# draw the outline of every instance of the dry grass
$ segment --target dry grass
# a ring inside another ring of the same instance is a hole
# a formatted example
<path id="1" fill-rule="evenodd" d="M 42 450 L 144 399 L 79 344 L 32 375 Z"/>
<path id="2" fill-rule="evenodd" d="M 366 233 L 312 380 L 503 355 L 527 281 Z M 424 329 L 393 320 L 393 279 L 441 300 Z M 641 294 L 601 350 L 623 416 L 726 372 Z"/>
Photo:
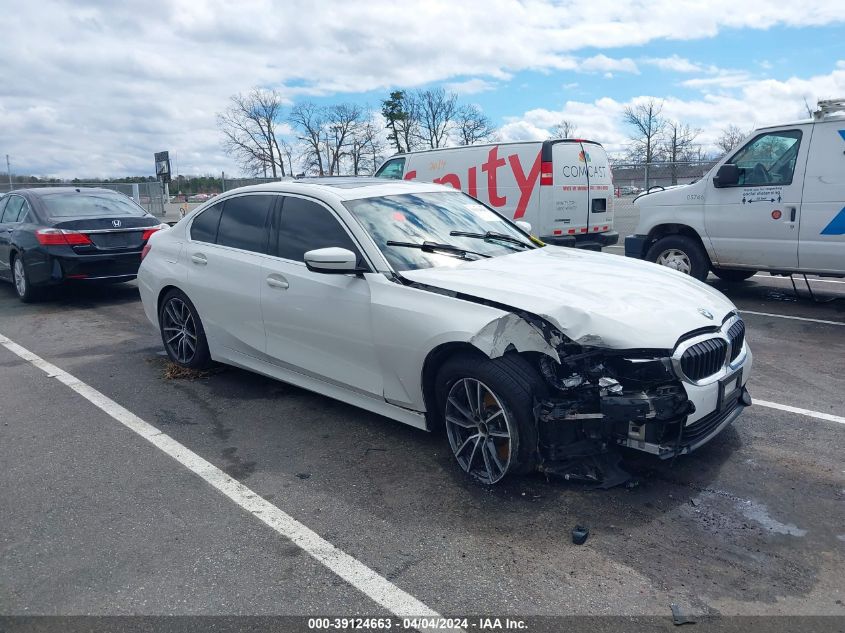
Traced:
<path id="1" fill-rule="evenodd" d="M 162 377 L 166 380 L 194 380 L 211 376 L 222 372 L 225 368 L 219 365 L 203 370 L 196 370 L 182 367 L 165 358 L 155 358 L 148 361 L 160 365 L 162 369 Z"/>

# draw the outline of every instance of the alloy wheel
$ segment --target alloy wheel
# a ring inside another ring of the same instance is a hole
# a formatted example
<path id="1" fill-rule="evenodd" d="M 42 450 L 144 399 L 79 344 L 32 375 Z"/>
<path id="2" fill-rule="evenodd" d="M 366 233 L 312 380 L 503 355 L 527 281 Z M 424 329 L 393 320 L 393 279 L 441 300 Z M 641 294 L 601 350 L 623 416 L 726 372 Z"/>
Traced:
<path id="1" fill-rule="evenodd" d="M 27 284 L 23 262 L 20 257 L 16 257 L 14 264 L 14 281 L 17 293 L 21 297 L 26 296 Z"/>
<path id="2" fill-rule="evenodd" d="M 675 248 L 663 251 L 656 260 L 657 264 L 676 270 L 685 274 L 691 274 L 692 266 L 689 256 L 683 251 Z"/>
<path id="3" fill-rule="evenodd" d="M 189 364 L 196 354 L 197 342 L 197 333 L 196 322 L 190 309 L 186 303 L 177 297 L 172 297 L 166 302 L 162 311 L 162 328 L 165 344 L 172 357 L 176 359 L 180 364 Z"/>
<path id="4" fill-rule="evenodd" d="M 512 451 L 512 424 L 507 411 L 498 397 L 488 386 L 475 378 L 462 378 L 453 384 L 448 395 L 445 414 L 447 434 L 454 456 L 463 470 L 485 484 L 494 484 L 504 477 L 510 467 Z"/>

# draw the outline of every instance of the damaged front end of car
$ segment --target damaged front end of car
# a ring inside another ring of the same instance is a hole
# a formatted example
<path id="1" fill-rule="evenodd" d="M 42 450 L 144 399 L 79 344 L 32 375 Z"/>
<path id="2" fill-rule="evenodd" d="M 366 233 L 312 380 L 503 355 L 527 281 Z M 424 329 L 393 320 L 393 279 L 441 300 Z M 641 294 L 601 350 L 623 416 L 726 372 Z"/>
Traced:
<path id="1" fill-rule="evenodd" d="M 673 351 L 666 349 L 640 349 L 618 350 L 572 341 L 545 320 L 522 312 L 519 317 L 542 335 L 551 348 L 544 353 L 530 353 L 545 383 L 545 393 L 536 395 L 534 408 L 538 432 L 538 468 L 542 472 L 572 480 L 589 481 L 603 488 L 623 484 L 631 477 L 620 465 L 622 448 L 634 449 L 665 459 L 690 452 L 710 440 L 750 405 L 750 396 L 738 379 L 730 392 L 721 392 L 717 409 L 688 426 L 687 421 L 697 410 L 673 361 Z M 589 343 L 601 342 L 597 337 L 590 337 Z"/>

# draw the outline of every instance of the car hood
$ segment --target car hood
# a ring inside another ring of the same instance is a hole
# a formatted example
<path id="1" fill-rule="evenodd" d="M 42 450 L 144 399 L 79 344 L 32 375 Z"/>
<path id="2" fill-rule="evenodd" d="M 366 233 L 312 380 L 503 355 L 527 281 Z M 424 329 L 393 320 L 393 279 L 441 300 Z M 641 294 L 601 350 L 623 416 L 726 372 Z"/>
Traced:
<path id="1" fill-rule="evenodd" d="M 654 264 L 614 255 L 553 246 L 460 264 L 455 267 L 442 267 L 405 271 L 400 274 L 410 281 L 491 301 L 543 317 L 571 339 L 581 344 L 620 349 L 641 348 L 672 349 L 682 335 L 697 329 L 721 325 L 724 318 L 736 308 L 724 295 L 705 284 L 679 272 Z"/>

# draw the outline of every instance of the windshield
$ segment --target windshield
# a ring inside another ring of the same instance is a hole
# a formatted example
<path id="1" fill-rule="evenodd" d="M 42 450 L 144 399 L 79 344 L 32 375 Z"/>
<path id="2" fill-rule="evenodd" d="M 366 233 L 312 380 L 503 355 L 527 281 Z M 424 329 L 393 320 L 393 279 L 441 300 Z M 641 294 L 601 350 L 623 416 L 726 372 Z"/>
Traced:
<path id="1" fill-rule="evenodd" d="M 76 218 L 125 216 L 142 217 L 147 215 L 146 211 L 128 198 L 119 194 L 97 193 L 83 193 L 73 191 L 66 193 L 47 194 L 41 197 L 50 218 Z"/>
<path id="2" fill-rule="evenodd" d="M 504 218 L 465 194 L 455 191 L 406 194 L 346 201 L 344 205 L 369 233 L 394 269 L 398 271 L 443 266 L 455 266 L 468 259 L 476 259 L 486 256 L 499 256 L 534 248 L 528 237 Z M 438 251 L 436 247 L 423 250 L 408 245 L 422 245 L 427 242 L 456 248 L 451 251 Z M 455 235 L 456 232 L 473 234 L 478 237 Z"/>

